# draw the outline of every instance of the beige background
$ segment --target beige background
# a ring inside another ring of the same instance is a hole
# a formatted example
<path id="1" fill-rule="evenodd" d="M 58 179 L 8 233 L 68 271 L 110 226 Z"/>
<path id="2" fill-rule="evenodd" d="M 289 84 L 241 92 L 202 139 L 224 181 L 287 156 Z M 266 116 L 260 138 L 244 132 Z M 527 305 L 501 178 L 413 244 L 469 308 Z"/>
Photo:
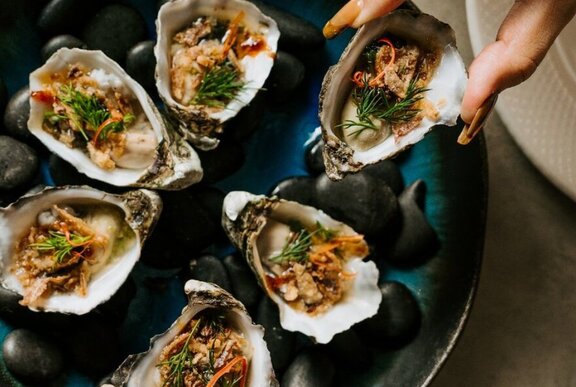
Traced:
<path id="1" fill-rule="evenodd" d="M 485 249 L 479 287 L 468 323 L 457 345 L 431 386 L 435 387 L 538 386 L 576 386 L 576 204 L 559 191 L 539 173 L 516 145 L 495 113 L 485 128 L 489 166 L 489 199 Z M 464 0 L 414 0 L 421 9 L 452 25 L 456 32 L 459 46 L 467 63 L 473 58 L 466 23 Z"/>

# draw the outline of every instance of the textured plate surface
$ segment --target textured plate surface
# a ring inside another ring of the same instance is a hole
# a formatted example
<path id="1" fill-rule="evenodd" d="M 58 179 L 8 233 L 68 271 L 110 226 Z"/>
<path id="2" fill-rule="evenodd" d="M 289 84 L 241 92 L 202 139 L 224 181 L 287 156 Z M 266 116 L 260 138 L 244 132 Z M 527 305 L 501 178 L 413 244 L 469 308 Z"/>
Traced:
<path id="1" fill-rule="evenodd" d="M 541 64 L 532 77 L 522 84 L 502 93 L 495 107 L 512 136 L 528 157 L 544 175 L 575 201 L 576 199 L 576 108 L 576 40 L 576 19 L 573 19 L 558 38 Z M 467 0 L 466 4 L 470 35 L 474 52 L 478 54 L 485 45 L 493 41 L 501 23 L 513 3 L 513 0 Z"/>
<path id="2" fill-rule="evenodd" d="M 421 266 L 411 270 L 399 270 L 389 267 L 381 274 L 384 279 L 397 280 L 409 287 L 416 296 L 423 315 L 422 326 L 416 338 L 404 348 L 394 351 L 375 350 L 372 363 L 365 369 L 338 378 L 339 384 L 345 386 L 422 386 L 427 384 L 440 368 L 454 344 L 467 318 L 478 279 L 484 238 L 487 183 L 486 151 L 482 135 L 467 147 L 457 146 L 456 141 L 461 125 L 453 128 L 439 128 L 397 159 L 406 185 L 423 178 L 427 187 L 425 213 L 442 241 L 437 255 Z M 303 55 L 307 64 L 307 75 L 300 95 L 267 113 L 260 127 L 244 146 L 248 156 L 242 170 L 217 185 L 224 190 L 246 190 L 255 193 L 267 193 L 277 182 L 286 177 L 307 174 L 304 162 L 304 145 L 319 123 L 317 113 L 320 84 L 326 69 L 338 59 L 351 34 L 349 32 L 326 44 L 324 49 Z M 122 327 L 122 351 L 126 354 L 145 350 L 152 335 L 164 331 L 179 314 L 185 302 L 181 282 L 174 271 L 153 270 L 139 263 L 132 275 L 139 289 Z M 40 65 L 40 48 L 44 38 L 35 31 L 33 14 L 15 17 L 0 27 L 0 74 L 12 94 L 27 83 L 28 73 Z M 269 2 L 304 17 L 320 28 L 342 3 L 334 0 L 295 0 L 290 2 L 275 0 Z M 155 0 L 123 0 L 139 9 L 148 22 L 150 38 L 154 39 Z M 142 285 L 147 277 L 162 277 L 171 280 L 163 293 L 154 292 Z M 90 386 L 95 382 L 73 370 L 67 369 L 67 386 Z M 36 0 L 22 0 L 20 10 L 37 7 Z M 0 323 L 0 341 L 14 327 Z"/>

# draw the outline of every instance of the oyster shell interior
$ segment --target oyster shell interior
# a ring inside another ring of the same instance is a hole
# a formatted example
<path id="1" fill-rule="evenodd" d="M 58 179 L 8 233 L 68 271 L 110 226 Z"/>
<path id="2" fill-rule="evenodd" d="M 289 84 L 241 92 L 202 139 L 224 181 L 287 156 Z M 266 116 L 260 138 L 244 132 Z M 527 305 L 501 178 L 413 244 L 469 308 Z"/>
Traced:
<path id="1" fill-rule="evenodd" d="M 2 273 L 2 286 L 23 295 L 21 303 L 33 310 L 55 311 L 64 313 L 83 314 L 110 298 L 119 287 L 123 284 L 140 255 L 141 245 L 149 229 L 159 215 L 161 204 L 157 195 L 149 191 L 133 191 L 125 196 L 110 195 L 87 187 L 68 187 L 57 189 L 49 189 L 35 195 L 25 197 L 0 212 L 0 250 Z M 129 202 L 134 199 L 141 202 L 137 207 L 149 207 L 142 213 Z M 133 216 L 140 217 L 139 226 L 128 220 Z"/>
<path id="2" fill-rule="evenodd" d="M 362 237 L 348 226 L 331 218 L 320 210 L 294 202 L 254 195 L 244 192 L 231 192 L 224 200 L 224 226 L 231 240 L 242 251 L 267 294 L 279 307 L 282 328 L 292 331 L 299 331 L 312 337 L 319 343 L 328 343 L 335 334 L 346 330 L 354 324 L 375 314 L 382 298 L 377 284 L 379 275 L 374 262 L 362 260 L 368 255 L 368 247 Z"/>
<path id="3" fill-rule="evenodd" d="M 454 33 L 449 26 L 426 14 L 416 14 L 402 9 L 364 25 L 352 39 L 339 60 L 326 74 L 321 93 L 320 116 L 324 140 L 327 145 L 324 154 L 328 175 L 334 179 L 339 179 L 346 173 L 358 171 L 365 166 L 393 156 L 408 146 L 420 141 L 435 125 L 456 125 L 467 77 L 463 62 L 456 48 Z"/>

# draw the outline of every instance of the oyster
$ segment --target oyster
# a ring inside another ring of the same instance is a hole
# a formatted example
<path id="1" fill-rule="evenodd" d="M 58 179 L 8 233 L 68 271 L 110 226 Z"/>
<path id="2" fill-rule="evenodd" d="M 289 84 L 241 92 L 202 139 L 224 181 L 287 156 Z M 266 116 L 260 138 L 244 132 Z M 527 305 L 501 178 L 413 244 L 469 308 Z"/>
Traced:
<path id="1" fill-rule="evenodd" d="M 183 139 L 169 135 L 162 117 L 142 87 L 125 73 L 123 69 L 100 51 L 62 48 L 58 51 L 41 67 L 30 74 L 31 110 L 28 125 L 30 131 L 52 151 L 90 177 L 118 186 L 133 186 L 162 189 L 181 189 L 202 179 L 202 168 L 197 154 Z"/>
<path id="2" fill-rule="evenodd" d="M 163 5 L 159 12 L 157 22 L 157 43 L 155 47 L 156 65 L 156 83 L 159 94 L 177 122 L 182 134 L 198 148 L 208 150 L 215 148 L 219 142 L 218 136 L 223 130 L 223 124 L 237 114 L 239 110 L 250 102 L 263 85 L 271 70 L 275 56 L 279 32 L 274 20 L 264 15 L 255 5 L 243 0 L 173 0 Z"/>
<path id="3" fill-rule="evenodd" d="M 279 306 L 281 326 L 288 331 L 299 331 L 314 338 L 318 343 L 328 343 L 335 334 L 350 328 L 354 324 L 376 314 L 381 300 L 381 294 L 378 288 L 378 270 L 373 262 L 361 260 L 368 255 L 368 247 L 362 236 L 346 225 L 331 218 L 320 210 L 294 202 L 236 191 L 228 194 L 224 200 L 223 213 L 223 225 L 230 239 L 244 255 L 266 293 Z"/>
<path id="4" fill-rule="evenodd" d="M 125 281 L 139 257 L 142 245 L 160 215 L 162 205 L 159 196 L 152 191 L 144 190 L 130 191 L 122 195 L 113 195 L 85 186 L 68 186 L 59 188 L 48 188 L 36 194 L 25 196 L 9 206 L 0 210 L 0 266 L 2 270 L 0 279 L 2 286 L 23 296 L 21 303 L 31 309 L 72 314 L 85 314 L 101 303 L 109 299 Z"/>
<path id="5" fill-rule="evenodd" d="M 183 310 L 181 315 L 167 331 L 152 338 L 150 349 L 146 352 L 129 356 L 111 377 L 111 384 L 116 387 L 125 386 L 204 385 L 232 385 L 230 384 L 214 384 L 217 380 L 221 382 L 231 379 L 241 379 L 240 385 L 256 387 L 278 386 L 273 370 L 269 352 L 263 338 L 263 327 L 253 324 L 244 306 L 227 292 L 214 284 L 190 280 L 184 285 L 189 302 Z"/>
<path id="6" fill-rule="evenodd" d="M 368 165 L 393 156 L 408 146 L 420 141 L 435 125 L 455 125 L 467 80 L 465 67 L 456 47 L 454 33 L 450 27 L 429 15 L 400 10 L 373 21 L 360 28 L 348 45 L 337 64 L 331 67 L 325 76 L 320 95 L 320 118 L 325 146 L 323 153 L 328 176 L 333 179 L 341 179 L 345 174 L 355 172 Z"/>

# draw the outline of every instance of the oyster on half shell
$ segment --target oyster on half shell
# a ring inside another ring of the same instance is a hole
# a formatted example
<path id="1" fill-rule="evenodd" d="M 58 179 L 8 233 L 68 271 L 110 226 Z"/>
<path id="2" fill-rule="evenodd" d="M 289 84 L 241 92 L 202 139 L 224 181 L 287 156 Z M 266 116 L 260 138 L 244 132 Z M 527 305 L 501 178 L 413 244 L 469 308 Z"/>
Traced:
<path id="1" fill-rule="evenodd" d="M 161 189 L 181 189 L 202 179 L 202 170 L 198 156 L 191 146 L 175 133 L 169 133 L 162 117 L 145 90 L 116 63 L 100 51 L 62 48 L 52 55 L 44 65 L 30 74 L 31 110 L 28 125 L 30 131 L 53 152 L 90 177 L 117 186 L 130 186 Z"/>
<path id="2" fill-rule="evenodd" d="M 346 225 L 331 218 L 320 210 L 294 202 L 236 191 L 230 193 L 225 197 L 223 209 L 223 226 L 229 238 L 245 257 L 267 295 L 278 305 L 282 328 L 291 331 L 299 331 L 313 338 L 319 343 L 328 343 L 335 334 L 346 330 L 356 323 L 376 314 L 382 297 L 378 287 L 379 272 L 374 262 L 362 260 L 368 255 L 368 247 L 362 236 Z"/>
<path id="3" fill-rule="evenodd" d="M 156 73 L 156 83 L 159 94 L 184 136 L 199 149 L 208 150 L 216 147 L 225 122 L 234 116 L 253 99 L 268 77 L 274 61 L 279 33 L 276 22 L 263 14 L 254 4 L 244 0 L 172 0 L 161 6 L 156 24 L 158 37 L 154 52 L 157 60 Z"/>
<path id="4" fill-rule="evenodd" d="M 48 188 L 36 194 L 24 196 L 14 203 L 0 210 L 0 279 L 2 286 L 23 296 L 22 304 L 33 310 L 74 314 L 85 314 L 111 297 L 125 281 L 139 258 L 142 245 L 159 217 L 162 207 L 161 199 L 155 192 L 147 190 L 129 191 L 121 195 L 114 195 L 85 186 L 68 186 L 57 188 Z"/>
<path id="5" fill-rule="evenodd" d="M 269 351 L 263 338 L 264 331 L 261 326 L 253 324 L 244 306 L 227 292 L 214 284 L 193 280 L 189 280 L 185 285 L 185 292 L 188 298 L 188 305 L 184 307 L 182 313 L 167 331 L 152 338 L 149 350 L 139 354 L 129 356 L 113 374 L 110 383 L 116 387 L 158 387 L 168 385 L 184 385 L 183 379 L 195 385 L 206 385 L 217 380 L 223 382 L 223 377 L 242 380 L 241 385 L 253 387 L 277 387 Z M 172 372 L 181 364 L 180 372 Z M 186 363 L 181 360 L 194 359 Z"/>
<path id="6" fill-rule="evenodd" d="M 429 15 L 403 10 L 399 10 L 368 23 L 359 29 L 347 46 L 337 64 L 331 67 L 325 76 L 320 95 L 320 109 L 319 113 L 325 146 L 323 153 L 328 176 L 339 181 L 345 174 L 356 172 L 365 166 L 392 157 L 407 147 L 419 141 L 436 125 L 455 125 L 467 80 L 465 67 L 456 47 L 454 32 L 449 26 Z"/>

